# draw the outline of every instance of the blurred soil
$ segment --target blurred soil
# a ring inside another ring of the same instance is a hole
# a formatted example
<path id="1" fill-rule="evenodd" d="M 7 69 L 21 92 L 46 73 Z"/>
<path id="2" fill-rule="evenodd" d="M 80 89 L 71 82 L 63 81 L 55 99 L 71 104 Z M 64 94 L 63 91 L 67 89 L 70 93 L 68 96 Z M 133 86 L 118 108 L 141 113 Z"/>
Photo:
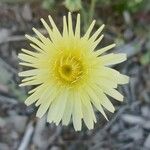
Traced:
<path id="1" fill-rule="evenodd" d="M 17 56 L 21 48 L 29 48 L 28 43 L 24 37 L 25 32 L 34 36 L 32 29 L 33 25 L 44 34 L 46 33 L 40 21 L 41 16 L 46 19 L 50 13 L 60 28 L 62 28 L 62 16 L 68 12 L 60 3 L 57 10 L 52 10 L 49 12 L 41 8 L 40 3 L 6 4 L 4 3 L 0 5 L 0 150 L 150 150 L 150 62 L 145 61 L 148 56 L 150 61 L 150 30 L 149 26 L 150 22 L 150 12 L 141 11 L 132 15 L 127 11 L 120 15 L 115 14 L 110 8 L 106 15 L 107 8 L 102 8 L 104 9 L 97 8 L 94 17 L 97 19 L 101 18 L 96 27 L 97 28 L 103 21 L 106 25 L 105 38 L 102 45 L 107 45 L 111 43 L 115 40 L 117 47 L 111 51 L 115 53 L 120 52 L 127 53 L 128 57 L 128 60 L 120 65 L 113 66 L 121 72 L 131 77 L 129 84 L 118 88 L 125 96 L 125 100 L 121 104 L 112 100 L 116 108 L 116 112 L 113 115 L 106 111 L 109 116 L 110 121 L 108 123 L 98 112 L 97 115 L 98 121 L 93 130 L 88 131 L 84 125 L 82 132 L 75 132 L 71 124 L 67 127 L 57 126 L 46 123 L 45 118 L 39 119 L 35 117 L 36 109 L 34 106 L 26 107 L 23 102 L 27 96 L 28 88 L 22 88 L 18 87 L 20 80 L 17 73 L 23 69 L 18 66 L 18 60 Z"/>

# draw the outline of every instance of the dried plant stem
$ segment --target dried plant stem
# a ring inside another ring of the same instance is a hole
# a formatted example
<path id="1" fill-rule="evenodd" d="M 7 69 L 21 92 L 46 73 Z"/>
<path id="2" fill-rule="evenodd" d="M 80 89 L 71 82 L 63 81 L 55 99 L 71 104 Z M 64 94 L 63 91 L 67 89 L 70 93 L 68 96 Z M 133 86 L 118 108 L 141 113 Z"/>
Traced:
<path id="1" fill-rule="evenodd" d="M 12 4 L 19 3 L 26 2 L 26 0 L 0 0 L 0 3 L 8 3 Z M 40 0 L 28 0 L 28 2 L 38 1 Z"/>

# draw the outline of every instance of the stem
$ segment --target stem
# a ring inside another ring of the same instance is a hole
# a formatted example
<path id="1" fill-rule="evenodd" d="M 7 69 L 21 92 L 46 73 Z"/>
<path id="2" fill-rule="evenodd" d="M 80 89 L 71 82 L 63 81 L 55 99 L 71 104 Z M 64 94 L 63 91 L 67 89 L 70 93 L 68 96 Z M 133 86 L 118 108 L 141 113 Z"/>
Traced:
<path id="1" fill-rule="evenodd" d="M 1 3 L 7 3 L 11 4 L 20 3 L 26 2 L 26 0 L 0 0 Z M 29 0 L 28 2 L 39 1 L 37 0 Z"/>
<path id="2" fill-rule="evenodd" d="M 94 14 L 95 4 L 96 6 L 96 0 L 91 0 L 90 8 L 89 17 L 89 22 L 91 22 L 93 18 Z"/>

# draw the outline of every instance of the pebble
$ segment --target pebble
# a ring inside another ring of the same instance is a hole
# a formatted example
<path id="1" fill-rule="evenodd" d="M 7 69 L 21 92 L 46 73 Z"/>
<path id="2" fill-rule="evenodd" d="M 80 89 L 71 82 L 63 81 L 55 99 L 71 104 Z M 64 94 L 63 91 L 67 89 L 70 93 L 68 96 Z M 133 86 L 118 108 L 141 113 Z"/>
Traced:
<path id="1" fill-rule="evenodd" d="M 144 147 L 150 149 L 150 133 L 147 137 L 145 142 L 144 143 Z"/>
<path id="2" fill-rule="evenodd" d="M 150 107 L 148 106 L 143 106 L 141 109 L 142 116 L 148 118 L 150 118 L 150 114 L 149 116 L 150 112 Z"/>
<path id="3" fill-rule="evenodd" d="M 111 134 L 115 134 L 119 132 L 120 128 L 121 127 L 117 124 L 116 124 L 112 126 L 110 132 Z"/>
<path id="4" fill-rule="evenodd" d="M 144 134 L 143 129 L 141 127 L 137 126 L 136 126 L 134 127 L 133 127 L 121 132 L 119 135 L 119 139 L 123 141 L 125 141 L 131 139 L 135 141 L 139 141 L 143 138 Z"/>
<path id="5" fill-rule="evenodd" d="M 0 150 L 10 150 L 10 148 L 6 145 L 8 144 L 2 143 L 0 143 Z"/>
<path id="6" fill-rule="evenodd" d="M 49 150 L 61 150 L 59 147 L 55 146 L 54 146 Z"/>
<path id="7" fill-rule="evenodd" d="M 143 125 L 145 121 L 142 117 L 137 116 L 133 115 L 126 114 L 122 115 L 122 120 L 127 123 L 133 125 Z"/>
<path id="8" fill-rule="evenodd" d="M 143 128 L 149 130 L 150 130 L 150 120 L 148 121 L 147 121 L 143 124 Z"/>
<path id="9" fill-rule="evenodd" d="M 0 118 L 0 128 L 2 128 L 6 125 L 6 121 L 2 118 Z"/>
<path id="10" fill-rule="evenodd" d="M 7 124 L 12 124 L 15 130 L 16 131 L 20 133 L 23 133 L 24 131 L 26 126 L 27 120 L 28 119 L 27 116 L 15 115 L 13 115 L 7 118 Z"/>

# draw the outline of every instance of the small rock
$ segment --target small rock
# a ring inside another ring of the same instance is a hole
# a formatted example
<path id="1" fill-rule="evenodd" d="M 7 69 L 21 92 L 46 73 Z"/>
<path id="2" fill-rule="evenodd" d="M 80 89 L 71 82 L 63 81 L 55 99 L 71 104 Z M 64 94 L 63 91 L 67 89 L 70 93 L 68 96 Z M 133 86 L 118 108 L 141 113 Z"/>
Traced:
<path id="1" fill-rule="evenodd" d="M 2 128 L 6 125 L 6 121 L 2 118 L 0 118 L 0 128 Z"/>
<path id="2" fill-rule="evenodd" d="M 55 146 L 54 146 L 49 150 L 61 150 L 59 147 Z"/>
<path id="3" fill-rule="evenodd" d="M 115 133 L 119 132 L 120 128 L 118 124 L 116 124 L 112 126 L 110 132 L 112 134 L 117 134 Z"/>
<path id="4" fill-rule="evenodd" d="M 149 130 L 150 130 L 150 120 L 148 121 L 147 121 L 143 124 L 143 128 Z"/>
<path id="5" fill-rule="evenodd" d="M 150 133 L 147 137 L 145 143 L 144 141 L 144 146 L 145 148 L 149 148 L 150 150 Z"/>
<path id="6" fill-rule="evenodd" d="M 130 133 L 129 131 L 129 136 L 135 141 L 141 140 L 143 137 L 144 133 L 142 128 L 136 127 L 138 128 L 133 129 Z"/>
<path id="7" fill-rule="evenodd" d="M 132 30 L 128 28 L 128 29 L 125 30 L 124 34 L 124 38 L 128 40 L 131 40 L 133 37 L 133 31 Z"/>
<path id="8" fill-rule="evenodd" d="M 7 123 L 12 124 L 13 125 L 15 130 L 20 133 L 23 133 L 25 129 L 27 121 L 28 118 L 26 116 L 14 115 L 12 117 L 11 115 L 8 119 L 7 117 Z"/>
<path id="9" fill-rule="evenodd" d="M 144 133 L 142 128 L 138 126 L 137 126 L 130 128 L 124 131 L 119 134 L 119 139 L 124 140 L 122 141 L 130 140 L 128 139 L 132 140 L 131 139 L 135 141 L 141 141 L 139 140 L 143 139 Z"/>
<path id="10" fill-rule="evenodd" d="M 8 144 L 2 143 L 0 143 L 0 150 L 10 150 L 10 148 L 6 145 Z"/>
<path id="11" fill-rule="evenodd" d="M 122 116 L 123 121 L 129 124 L 134 125 L 143 125 L 145 121 L 142 117 L 137 116 L 133 115 L 125 114 Z"/>
<path id="12" fill-rule="evenodd" d="M 0 29 L 0 43 L 6 42 L 4 41 L 9 37 L 10 33 L 11 32 L 7 29 L 3 28 L 4 29 Z"/>
<path id="13" fill-rule="evenodd" d="M 145 118 L 150 118 L 150 114 L 149 116 L 150 112 L 150 107 L 148 106 L 143 106 L 141 109 L 142 116 L 147 117 Z"/>
<path id="14" fill-rule="evenodd" d="M 25 20 L 30 21 L 32 20 L 32 13 L 30 7 L 30 5 L 29 4 L 25 4 L 22 10 L 22 16 Z"/>

